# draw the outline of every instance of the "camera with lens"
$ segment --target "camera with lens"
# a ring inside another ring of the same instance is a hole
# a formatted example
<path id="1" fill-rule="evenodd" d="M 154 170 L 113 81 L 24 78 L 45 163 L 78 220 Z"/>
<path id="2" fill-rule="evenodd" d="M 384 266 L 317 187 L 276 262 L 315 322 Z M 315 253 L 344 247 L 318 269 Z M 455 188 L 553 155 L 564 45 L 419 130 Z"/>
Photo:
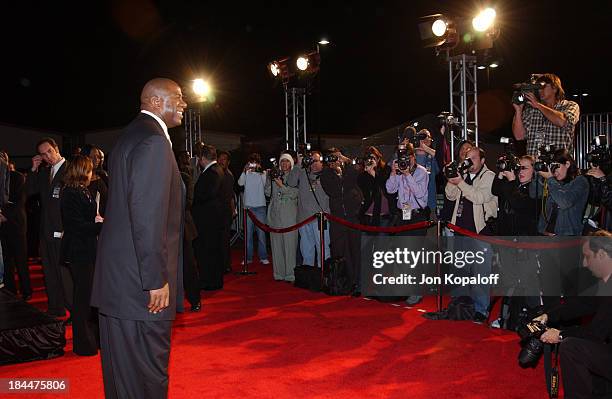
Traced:
<path id="1" fill-rule="evenodd" d="M 612 160 L 610 149 L 607 142 L 607 137 L 604 135 L 599 135 L 594 138 L 592 142 L 590 147 L 591 151 L 586 154 L 586 158 L 587 162 L 591 164 L 595 167 L 604 165 L 605 166 L 610 164 Z"/>
<path id="2" fill-rule="evenodd" d="M 514 149 L 513 140 L 509 138 L 502 137 L 499 142 L 505 145 L 505 153 L 497 159 L 496 166 L 499 172 L 503 172 L 508 171 L 512 171 L 516 173 L 520 170 L 520 160 L 514 153 Z"/>
<path id="3" fill-rule="evenodd" d="M 337 155 L 331 154 L 327 154 L 329 155 L 324 155 L 322 161 L 324 164 L 328 164 L 338 162 L 339 159 Z"/>
<path id="4" fill-rule="evenodd" d="M 363 159 L 363 163 L 365 167 L 369 166 L 376 165 L 377 161 L 376 156 L 373 154 L 369 154 Z"/>
<path id="5" fill-rule="evenodd" d="M 540 339 L 540 338 L 547 328 L 545 324 L 539 321 L 533 321 L 533 320 L 519 326 L 517 332 L 521 340 L 521 344 L 522 348 L 518 357 L 519 363 L 523 366 L 534 364 L 542 354 L 544 344 Z"/>
<path id="6" fill-rule="evenodd" d="M 399 144 L 397 151 L 397 161 L 398 169 L 396 172 L 397 175 L 401 175 L 402 173 L 410 168 L 410 157 L 407 149 L 405 144 Z"/>
<path id="7" fill-rule="evenodd" d="M 554 162 L 554 154 L 557 148 L 553 145 L 548 145 L 540 147 L 538 159 L 534 165 L 535 172 L 546 171 L 550 168 L 552 174 L 560 165 L 558 162 Z"/>
<path id="8" fill-rule="evenodd" d="M 538 82 L 538 80 L 541 75 L 539 74 L 532 74 L 529 80 L 530 81 L 518 83 L 513 84 L 514 91 L 512 97 L 512 103 L 519 105 L 526 103 L 526 93 L 533 93 L 539 102 L 540 101 L 539 94 L 539 90 L 546 84 L 543 82 Z"/>
<path id="9" fill-rule="evenodd" d="M 272 163 L 272 166 L 269 171 L 269 175 L 272 181 L 283 176 L 284 174 L 279 168 L 277 163 L 276 158 L 270 158 L 270 162 Z"/>
<path id="10" fill-rule="evenodd" d="M 445 111 L 440 113 L 437 117 L 439 118 L 441 124 L 444 124 L 449 126 L 453 126 L 460 125 L 460 120 L 451 113 L 447 111 Z"/>
<path id="11" fill-rule="evenodd" d="M 409 138 L 409 141 L 415 148 L 420 146 L 420 141 L 423 140 L 427 139 L 428 137 L 427 133 L 421 132 L 420 132 L 413 136 L 414 137 Z"/>
<path id="12" fill-rule="evenodd" d="M 306 143 L 304 149 L 300 154 L 301 156 L 302 154 L 302 159 L 301 163 L 302 167 L 306 169 L 310 167 L 313 163 L 314 162 L 313 155 L 311 151 L 311 145 L 310 143 Z"/>
<path id="13" fill-rule="evenodd" d="M 455 178 L 458 177 L 464 173 L 473 165 L 473 161 L 469 158 L 460 163 L 456 160 L 451 162 L 445 166 L 444 170 L 444 174 L 447 179 Z"/>
<path id="14" fill-rule="evenodd" d="M 259 173 L 262 173 L 263 171 L 263 170 L 258 164 L 253 162 L 249 162 L 247 165 L 247 171 Z"/>

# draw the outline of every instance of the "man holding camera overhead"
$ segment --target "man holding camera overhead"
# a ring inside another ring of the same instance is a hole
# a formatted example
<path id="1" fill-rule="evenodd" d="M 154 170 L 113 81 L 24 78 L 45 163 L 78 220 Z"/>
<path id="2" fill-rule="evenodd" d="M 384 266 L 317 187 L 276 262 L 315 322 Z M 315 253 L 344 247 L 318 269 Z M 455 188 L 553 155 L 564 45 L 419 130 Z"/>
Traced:
<path id="1" fill-rule="evenodd" d="M 534 91 L 525 91 L 513 97 L 513 105 L 515 112 L 512 126 L 514 137 L 518 140 L 527 140 L 527 154 L 538 157 L 538 148 L 547 145 L 553 145 L 557 148 L 566 148 L 571 155 L 574 145 L 574 132 L 575 126 L 579 120 L 579 105 L 572 101 L 565 100 L 565 94 L 558 76 L 550 73 L 545 74 L 532 76 L 533 83 L 539 87 L 536 95 Z"/>

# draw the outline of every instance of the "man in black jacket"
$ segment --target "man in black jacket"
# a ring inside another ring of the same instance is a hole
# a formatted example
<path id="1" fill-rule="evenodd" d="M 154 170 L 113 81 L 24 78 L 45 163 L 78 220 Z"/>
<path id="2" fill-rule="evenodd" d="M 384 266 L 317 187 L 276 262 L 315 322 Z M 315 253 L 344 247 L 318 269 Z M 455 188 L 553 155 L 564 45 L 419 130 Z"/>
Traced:
<path id="1" fill-rule="evenodd" d="M 19 277 L 21 295 L 25 301 L 31 299 L 32 292 L 27 262 L 27 242 L 26 235 L 27 219 L 25 207 L 26 200 L 25 181 L 25 177 L 20 173 L 16 171 L 10 171 L 9 200 L 1 209 L 0 218 L 1 222 L 0 227 L 0 236 L 2 243 L 5 271 L 4 279 L 7 289 L 14 293 L 17 293 L 14 276 L 15 268 Z M 8 162 L 8 156 L 6 158 Z"/>
<path id="2" fill-rule="evenodd" d="M 583 264 L 600 280 L 596 297 L 581 297 L 567 298 L 565 303 L 549 310 L 538 319 L 550 325 L 587 316 L 592 316 L 591 322 L 587 325 L 561 329 L 551 328 L 547 329 L 541 337 L 542 342 L 553 344 L 560 343 L 561 363 L 565 394 L 565 398 L 591 398 L 593 390 L 593 376 L 596 375 L 612 382 L 612 345 L 610 341 L 612 334 L 612 234 L 601 230 L 585 240 L 582 247 L 583 255 Z"/>
<path id="3" fill-rule="evenodd" d="M 185 190 L 173 153 L 167 129 L 181 124 L 183 112 L 187 105 L 183 100 L 180 86 L 172 80 L 157 78 L 146 83 L 141 94 L 141 112 L 125 129 L 113 149 L 109 165 L 110 186 L 104 226 L 99 238 L 91 305 L 99 308 L 102 369 L 106 398 L 166 398 L 168 390 L 168 366 L 170 351 L 171 328 L 176 312 L 183 310 L 183 292 L 181 258 Z"/>
<path id="4" fill-rule="evenodd" d="M 63 232 L 60 205 L 60 198 L 67 162 L 60 153 L 57 143 L 51 138 L 43 138 L 38 143 L 36 147 L 38 154 L 32 158 L 32 168 L 26 179 L 28 195 L 40 194 L 41 215 L 40 240 L 41 253 L 48 303 L 48 315 L 55 317 L 64 317 L 66 308 L 71 311 L 71 306 L 73 294 L 73 285 L 71 276 L 67 267 L 59 264 L 59 257 Z"/>
<path id="5" fill-rule="evenodd" d="M 216 161 L 217 157 L 215 146 L 203 145 L 198 158 L 199 164 L 203 169 L 194 188 L 194 196 L 192 208 L 192 214 L 197 230 L 198 236 L 194 241 L 194 249 L 200 273 L 200 287 L 205 290 L 217 290 L 223 288 L 223 275 L 226 268 L 224 262 L 225 256 L 223 242 L 223 233 L 227 223 L 227 206 L 224 202 L 223 186 L 224 174 L 222 168 Z"/>
<path id="6" fill-rule="evenodd" d="M 322 188 L 329 197 L 330 212 L 333 215 L 354 223 L 358 223 L 358 217 L 363 199 L 362 193 L 357 183 L 358 172 L 347 157 L 343 156 L 337 148 L 328 149 L 328 154 L 338 158 L 338 162 L 333 162 L 322 170 L 320 179 Z M 332 258 L 344 258 L 347 266 L 348 278 L 351 283 L 354 296 L 360 292 L 361 238 L 361 232 L 331 221 L 330 230 L 330 249 Z"/>

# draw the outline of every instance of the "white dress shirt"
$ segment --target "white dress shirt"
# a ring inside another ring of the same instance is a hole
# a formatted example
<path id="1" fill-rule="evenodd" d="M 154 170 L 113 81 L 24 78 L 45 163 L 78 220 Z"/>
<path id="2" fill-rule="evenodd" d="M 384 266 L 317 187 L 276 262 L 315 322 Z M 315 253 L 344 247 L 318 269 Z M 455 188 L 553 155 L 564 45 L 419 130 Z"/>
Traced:
<path id="1" fill-rule="evenodd" d="M 65 158 L 62 158 L 61 160 L 51 167 L 51 181 L 52 181 L 56 174 L 64 163 L 66 162 Z"/>

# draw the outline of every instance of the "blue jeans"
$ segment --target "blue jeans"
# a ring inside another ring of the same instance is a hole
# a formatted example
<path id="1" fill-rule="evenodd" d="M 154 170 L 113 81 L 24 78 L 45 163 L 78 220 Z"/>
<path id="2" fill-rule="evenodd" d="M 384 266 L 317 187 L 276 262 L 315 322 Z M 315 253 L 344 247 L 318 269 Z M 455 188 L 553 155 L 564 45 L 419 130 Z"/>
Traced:
<path id="1" fill-rule="evenodd" d="M 247 217 L 247 230 L 245 239 L 247 240 L 247 262 L 251 262 L 253 258 L 253 233 L 255 228 L 258 239 L 258 251 L 259 261 L 268 259 L 266 244 L 266 233 L 262 230 L 254 225 L 250 217 Z M 265 223 L 266 219 L 266 206 L 261 207 L 249 208 L 250 210 L 260 222 Z"/>
<path id="2" fill-rule="evenodd" d="M 315 266 L 315 254 L 317 257 L 317 263 L 320 263 L 320 255 L 321 251 L 320 246 L 320 233 L 318 227 L 318 221 L 316 220 L 308 224 L 299 228 L 300 242 L 300 250 L 303 259 L 301 264 L 311 266 Z M 327 222 L 327 226 L 324 233 L 324 241 L 325 259 L 330 259 L 330 247 L 329 226 L 329 222 Z"/>
<path id="3" fill-rule="evenodd" d="M 489 243 L 465 237 L 460 236 L 455 243 L 454 251 L 484 251 L 484 261 L 482 264 L 474 263 L 468 266 L 461 268 L 453 268 L 454 274 L 462 277 L 483 276 L 487 276 L 491 273 L 492 255 L 492 249 Z M 471 297 L 474 303 L 474 307 L 475 311 L 487 316 L 490 303 L 490 287 L 486 285 L 470 285 L 468 286 L 458 286 L 451 290 L 451 295 L 453 298 L 463 296 L 467 296 Z"/>

